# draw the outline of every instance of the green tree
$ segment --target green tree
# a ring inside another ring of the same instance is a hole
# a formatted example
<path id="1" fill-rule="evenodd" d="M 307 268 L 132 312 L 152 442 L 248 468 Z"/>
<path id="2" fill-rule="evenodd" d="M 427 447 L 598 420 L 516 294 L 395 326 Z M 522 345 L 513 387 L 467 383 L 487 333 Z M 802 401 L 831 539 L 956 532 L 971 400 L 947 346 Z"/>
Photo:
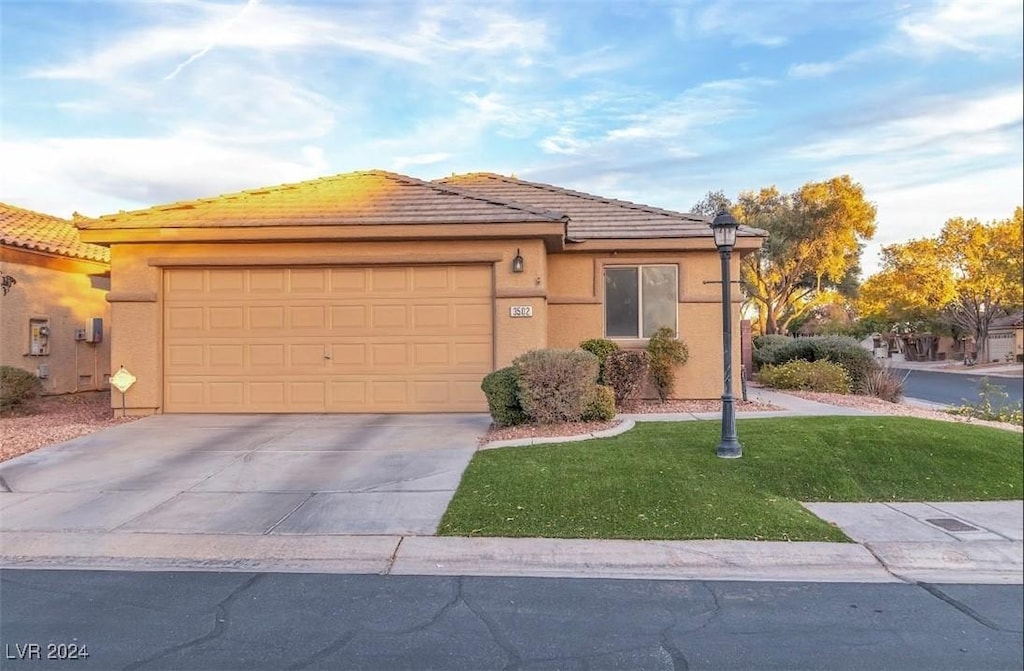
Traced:
<path id="1" fill-rule="evenodd" d="M 761 250 L 744 256 L 741 266 L 741 276 L 750 305 L 756 310 L 760 334 L 786 333 L 790 323 L 838 292 L 848 298 L 855 294 L 863 243 L 874 235 L 876 207 L 865 199 L 862 186 L 845 175 L 821 182 L 807 183 L 792 194 L 781 194 L 775 186 L 741 194 L 732 213 L 744 224 L 768 230 L 769 236 Z"/>

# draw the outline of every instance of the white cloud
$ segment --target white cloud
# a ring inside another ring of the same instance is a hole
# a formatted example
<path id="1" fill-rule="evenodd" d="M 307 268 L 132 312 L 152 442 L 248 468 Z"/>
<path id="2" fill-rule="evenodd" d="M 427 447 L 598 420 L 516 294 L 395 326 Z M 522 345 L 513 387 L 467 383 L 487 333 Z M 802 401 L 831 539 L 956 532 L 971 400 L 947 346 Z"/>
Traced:
<path id="1" fill-rule="evenodd" d="M 443 162 L 452 158 L 451 154 L 444 152 L 433 152 L 435 153 L 420 154 L 409 156 L 399 156 L 394 159 L 394 164 L 397 170 L 403 170 L 411 166 L 416 166 L 431 165 Z"/>
<path id="2" fill-rule="evenodd" d="M 899 31 L 917 49 L 928 54 L 951 49 L 976 54 L 994 53 L 999 50 L 1001 39 L 1009 38 L 1013 43 L 1014 49 L 1019 51 L 1022 28 L 1022 9 L 1019 0 L 945 0 L 935 6 L 906 17 L 899 24 Z"/>
<path id="3" fill-rule="evenodd" d="M 923 151 L 955 155 L 963 148 L 965 136 L 992 134 L 1020 122 L 1024 116 L 1024 88 L 1013 91 L 995 93 L 972 100 L 938 97 L 928 101 L 928 108 L 914 115 L 896 119 L 870 128 L 856 130 L 827 141 L 814 143 L 795 148 L 789 153 L 795 158 L 824 160 L 848 157 Z M 1003 145 L 1007 151 L 1013 150 L 1014 145 Z"/>
<path id="4" fill-rule="evenodd" d="M 61 216 L 69 216 L 73 210 L 93 216 L 108 213 L 114 207 L 128 209 L 181 200 L 214 195 L 253 187 L 307 179 L 322 175 L 329 169 L 317 147 L 299 148 L 297 156 L 280 155 L 177 136 L 145 138 L 48 139 L 35 142 L 0 142 L 0 152 L 6 159 L 0 163 L 0 181 L 4 186 L 4 199 L 25 207 Z"/>
<path id="5" fill-rule="evenodd" d="M 862 265 L 865 277 L 879 270 L 879 254 L 882 246 L 937 234 L 947 219 L 960 216 L 988 221 L 1010 217 L 1014 208 L 1024 203 L 1024 169 L 1020 164 L 988 170 L 969 171 L 952 177 L 914 186 L 887 188 L 870 191 L 867 196 L 877 204 L 877 232 L 874 240 L 866 246 L 862 259 Z"/>

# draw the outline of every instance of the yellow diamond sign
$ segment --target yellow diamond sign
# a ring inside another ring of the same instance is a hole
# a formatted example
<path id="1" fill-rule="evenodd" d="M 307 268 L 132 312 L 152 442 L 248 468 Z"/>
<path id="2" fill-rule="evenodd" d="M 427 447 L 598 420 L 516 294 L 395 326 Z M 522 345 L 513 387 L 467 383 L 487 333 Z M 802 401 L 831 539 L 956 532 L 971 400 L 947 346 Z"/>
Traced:
<path id="1" fill-rule="evenodd" d="M 122 366 L 116 373 L 111 376 L 110 383 L 123 394 L 137 381 L 137 378 Z"/>

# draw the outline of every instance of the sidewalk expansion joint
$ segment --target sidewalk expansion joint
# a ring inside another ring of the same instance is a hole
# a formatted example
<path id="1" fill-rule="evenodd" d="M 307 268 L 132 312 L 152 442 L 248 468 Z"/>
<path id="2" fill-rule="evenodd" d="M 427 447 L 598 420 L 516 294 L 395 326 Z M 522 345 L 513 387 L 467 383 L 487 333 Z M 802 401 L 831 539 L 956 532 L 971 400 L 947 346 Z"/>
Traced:
<path id="1" fill-rule="evenodd" d="M 382 575 L 390 575 L 390 574 L 397 559 L 397 555 L 401 545 L 404 540 L 405 536 L 400 536 L 398 542 L 388 560 L 382 573 Z"/>

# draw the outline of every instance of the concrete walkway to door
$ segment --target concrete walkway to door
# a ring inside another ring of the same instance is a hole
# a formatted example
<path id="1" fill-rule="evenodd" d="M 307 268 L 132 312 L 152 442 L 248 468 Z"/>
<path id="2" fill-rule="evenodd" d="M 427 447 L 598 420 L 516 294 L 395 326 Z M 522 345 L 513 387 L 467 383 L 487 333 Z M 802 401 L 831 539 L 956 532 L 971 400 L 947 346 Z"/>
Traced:
<path id="1" fill-rule="evenodd" d="M 0 466 L 0 531 L 292 535 L 410 535 L 433 534 L 490 419 L 486 414 L 424 415 L 158 415 L 18 457 Z"/>

